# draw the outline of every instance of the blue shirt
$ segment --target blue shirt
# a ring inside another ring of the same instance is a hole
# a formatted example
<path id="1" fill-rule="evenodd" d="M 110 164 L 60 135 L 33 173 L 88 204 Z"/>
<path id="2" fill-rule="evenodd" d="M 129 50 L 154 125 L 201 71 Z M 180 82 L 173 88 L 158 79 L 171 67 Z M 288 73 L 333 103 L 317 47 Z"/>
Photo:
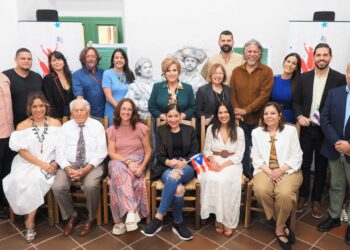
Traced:
<path id="1" fill-rule="evenodd" d="M 91 116 L 99 117 L 104 118 L 104 112 L 106 100 L 102 87 L 102 78 L 104 70 L 98 67 L 94 73 L 85 66 L 83 68 L 73 73 L 72 79 L 73 85 L 73 92 L 75 96 L 82 96 L 90 103 L 91 109 L 91 113 L 90 111 Z M 98 83 L 88 74 L 90 74 L 100 83 Z"/>
<path id="2" fill-rule="evenodd" d="M 115 101 L 118 102 L 123 98 L 124 98 L 128 90 L 129 86 L 129 82 L 127 81 L 125 73 L 119 74 L 118 75 L 112 67 L 111 69 L 105 70 L 103 74 L 102 83 L 102 87 L 111 89 L 112 95 Z M 105 115 L 109 117 L 109 126 L 111 126 L 113 122 L 114 112 L 114 107 L 107 101 L 105 105 Z"/>
<path id="3" fill-rule="evenodd" d="M 346 106 L 345 115 L 344 124 L 344 128 L 343 132 L 345 135 L 345 129 L 347 122 L 349 118 L 350 112 L 350 90 L 347 84 L 345 90 L 347 93 Z"/>

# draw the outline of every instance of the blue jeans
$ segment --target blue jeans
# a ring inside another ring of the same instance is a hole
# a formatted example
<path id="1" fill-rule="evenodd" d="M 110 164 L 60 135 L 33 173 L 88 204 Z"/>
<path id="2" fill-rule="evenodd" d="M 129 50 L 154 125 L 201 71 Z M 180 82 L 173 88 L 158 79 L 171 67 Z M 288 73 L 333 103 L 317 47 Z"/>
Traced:
<path id="1" fill-rule="evenodd" d="M 182 211 L 183 206 L 184 202 L 183 198 L 183 194 L 179 195 L 176 195 L 176 192 L 178 185 L 189 182 L 193 178 L 195 173 L 192 166 L 188 165 L 182 170 L 183 172 L 180 178 L 176 179 L 170 176 L 174 169 L 168 169 L 162 173 L 161 178 L 164 184 L 164 188 L 163 188 L 161 201 L 158 209 L 158 213 L 166 215 L 169 206 L 172 205 L 173 210 L 174 222 L 179 223 L 183 222 Z"/>

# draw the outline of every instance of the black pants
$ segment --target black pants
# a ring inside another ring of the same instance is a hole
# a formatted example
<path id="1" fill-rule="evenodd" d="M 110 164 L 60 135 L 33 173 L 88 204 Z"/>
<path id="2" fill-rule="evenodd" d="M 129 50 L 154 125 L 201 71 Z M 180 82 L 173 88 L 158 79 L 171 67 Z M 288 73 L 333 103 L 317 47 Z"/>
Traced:
<path id="1" fill-rule="evenodd" d="M 9 138 L 3 138 L 5 139 L 0 139 L 0 184 L 0 207 L 3 207 L 8 205 L 6 198 L 4 194 L 2 182 L 3 178 L 10 173 L 11 168 L 11 164 L 15 153 L 9 149 Z"/>
<path id="2" fill-rule="evenodd" d="M 251 153 L 252 139 L 251 133 L 253 129 L 255 129 L 258 125 L 256 124 L 252 125 L 244 124 L 240 124 L 240 127 L 243 129 L 245 138 L 245 149 L 243 158 L 242 162 L 243 168 L 243 173 L 248 179 L 252 178 L 253 174 L 253 170 L 251 162 L 250 153 Z"/>
<path id="3" fill-rule="evenodd" d="M 311 166 L 313 159 L 313 154 L 315 157 L 315 162 L 314 179 L 312 188 L 311 201 L 320 201 L 321 199 L 325 184 L 327 172 L 328 160 L 327 158 L 320 154 L 320 151 L 324 138 L 323 132 L 319 126 L 310 126 L 308 127 L 301 127 L 300 142 L 303 153 L 303 160 L 301 168 L 303 175 L 303 182 L 300 188 L 299 192 L 299 196 L 308 199 L 310 192 L 310 184 Z"/>

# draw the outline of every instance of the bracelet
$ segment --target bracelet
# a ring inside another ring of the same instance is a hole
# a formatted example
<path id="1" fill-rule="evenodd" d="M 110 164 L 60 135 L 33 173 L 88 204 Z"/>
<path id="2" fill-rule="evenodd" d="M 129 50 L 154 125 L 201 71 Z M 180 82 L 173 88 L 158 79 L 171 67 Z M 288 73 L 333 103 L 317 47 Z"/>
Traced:
<path id="1" fill-rule="evenodd" d="M 131 162 L 133 161 L 129 159 L 125 161 L 126 165 L 128 166 L 130 162 Z"/>

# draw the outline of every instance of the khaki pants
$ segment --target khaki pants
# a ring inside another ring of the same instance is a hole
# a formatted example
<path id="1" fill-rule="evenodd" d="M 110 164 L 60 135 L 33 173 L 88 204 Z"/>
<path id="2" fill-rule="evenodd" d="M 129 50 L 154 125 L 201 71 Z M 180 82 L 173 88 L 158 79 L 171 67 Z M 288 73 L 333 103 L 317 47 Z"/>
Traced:
<path id="1" fill-rule="evenodd" d="M 257 200 L 262 206 L 264 210 L 267 220 L 274 218 L 277 227 L 285 225 L 285 224 L 291 213 L 293 207 L 293 203 L 296 202 L 298 190 L 302 183 L 302 175 L 300 171 L 288 175 L 287 174 L 283 175 L 284 180 L 282 183 L 276 184 L 270 181 L 268 175 L 264 172 L 260 172 L 253 176 L 253 188 L 255 196 Z"/>
<path id="2" fill-rule="evenodd" d="M 57 171 L 54 182 L 51 188 L 52 188 L 55 198 L 60 208 L 62 219 L 65 220 L 69 219 L 75 211 L 71 194 L 70 189 L 72 183 L 71 179 L 67 176 L 66 172 L 60 168 Z M 101 179 L 103 175 L 104 171 L 103 165 L 102 164 L 97 167 L 93 168 L 88 174 L 81 179 L 82 187 L 81 187 L 85 195 L 86 199 L 86 206 L 89 212 L 89 220 L 91 221 L 95 219 L 98 206 Z"/>

